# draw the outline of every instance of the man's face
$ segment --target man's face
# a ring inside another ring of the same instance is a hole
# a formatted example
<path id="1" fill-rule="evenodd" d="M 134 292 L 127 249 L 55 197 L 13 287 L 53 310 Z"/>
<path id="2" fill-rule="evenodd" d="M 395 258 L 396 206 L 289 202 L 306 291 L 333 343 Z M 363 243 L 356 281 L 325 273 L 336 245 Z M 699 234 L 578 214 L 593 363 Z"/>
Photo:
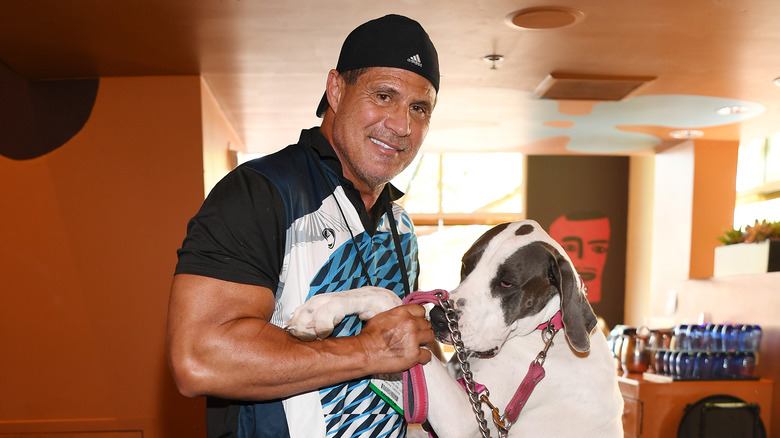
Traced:
<path id="1" fill-rule="evenodd" d="M 400 173 L 415 157 L 428 131 L 431 113 L 435 104 L 436 92 L 429 80 L 403 69 L 382 67 L 374 67 L 361 74 L 354 85 L 346 84 L 342 78 L 338 78 L 339 90 L 338 101 L 331 104 L 335 113 L 333 131 L 333 146 L 342 161 L 344 176 L 353 181 L 359 190 L 364 185 L 370 188 L 379 187 Z"/>
<path id="2" fill-rule="evenodd" d="M 561 216 L 552 223 L 549 234 L 554 239 L 565 249 L 576 269 L 587 287 L 588 299 L 592 302 L 599 302 L 601 298 L 601 287 L 603 270 L 607 255 L 610 235 L 609 218 L 603 218 L 584 220 L 569 220 L 565 216 Z"/>

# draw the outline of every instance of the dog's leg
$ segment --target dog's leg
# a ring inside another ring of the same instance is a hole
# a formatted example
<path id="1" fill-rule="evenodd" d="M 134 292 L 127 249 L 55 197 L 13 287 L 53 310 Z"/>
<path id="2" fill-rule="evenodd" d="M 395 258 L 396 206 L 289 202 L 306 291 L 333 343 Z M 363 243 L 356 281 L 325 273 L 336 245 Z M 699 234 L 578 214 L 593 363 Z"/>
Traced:
<path id="1" fill-rule="evenodd" d="M 443 364 L 434 358 L 423 367 L 427 386 L 429 403 L 428 412 L 428 422 L 439 437 L 456 438 L 471 438 L 481 434 L 467 393 L 449 373 Z M 490 412 L 486 412 L 486 420 L 490 423 Z"/>
<path id="2" fill-rule="evenodd" d="M 297 308 L 285 327 L 294 336 L 303 340 L 323 339 L 330 335 L 336 325 L 348 315 L 357 314 L 361 320 L 367 320 L 379 313 L 388 310 L 401 304 L 400 298 L 391 291 L 380 287 L 367 286 L 356 289 L 315 295 Z"/>

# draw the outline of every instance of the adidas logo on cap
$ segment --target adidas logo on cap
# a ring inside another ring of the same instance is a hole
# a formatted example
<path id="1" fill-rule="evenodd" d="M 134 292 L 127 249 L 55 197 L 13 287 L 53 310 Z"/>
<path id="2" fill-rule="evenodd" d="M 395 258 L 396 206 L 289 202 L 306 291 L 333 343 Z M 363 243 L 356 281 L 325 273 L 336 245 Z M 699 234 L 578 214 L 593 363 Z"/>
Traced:
<path id="1" fill-rule="evenodd" d="M 419 54 L 415 54 L 407 59 L 407 61 L 421 68 L 423 67 Z"/>

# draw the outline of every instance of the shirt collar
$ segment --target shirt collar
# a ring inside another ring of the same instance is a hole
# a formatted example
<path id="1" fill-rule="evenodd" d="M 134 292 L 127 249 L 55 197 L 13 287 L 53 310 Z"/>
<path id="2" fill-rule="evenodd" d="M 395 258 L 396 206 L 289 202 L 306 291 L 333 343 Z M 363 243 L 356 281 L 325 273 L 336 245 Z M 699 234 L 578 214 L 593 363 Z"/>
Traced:
<path id="1" fill-rule="evenodd" d="M 301 131 L 300 142 L 308 144 L 322 160 L 322 162 L 326 165 L 338 175 L 340 183 L 354 189 L 354 184 L 349 180 L 343 176 L 343 171 L 341 163 L 335 151 L 330 143 L 321 133 L 318 126 L 310 129 Z M 389 183 L 386 183 L 381 196 L 386 194 L 391 202 L 399 199 L 405 194 L 401 190 Z"/>

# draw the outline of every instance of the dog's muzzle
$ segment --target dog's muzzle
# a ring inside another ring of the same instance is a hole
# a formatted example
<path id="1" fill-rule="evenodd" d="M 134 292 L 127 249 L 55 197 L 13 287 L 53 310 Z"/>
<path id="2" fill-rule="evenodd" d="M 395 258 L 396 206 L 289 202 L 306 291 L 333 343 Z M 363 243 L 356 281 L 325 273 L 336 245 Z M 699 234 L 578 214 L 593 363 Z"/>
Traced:
<path id="1" fill-rule="evenodd" d="M 436 304 L 430 311 L 429 316 L 432 327 L 437 341 L 447 344 L 452 345 L 452 338 L 444 308 Z"/>

